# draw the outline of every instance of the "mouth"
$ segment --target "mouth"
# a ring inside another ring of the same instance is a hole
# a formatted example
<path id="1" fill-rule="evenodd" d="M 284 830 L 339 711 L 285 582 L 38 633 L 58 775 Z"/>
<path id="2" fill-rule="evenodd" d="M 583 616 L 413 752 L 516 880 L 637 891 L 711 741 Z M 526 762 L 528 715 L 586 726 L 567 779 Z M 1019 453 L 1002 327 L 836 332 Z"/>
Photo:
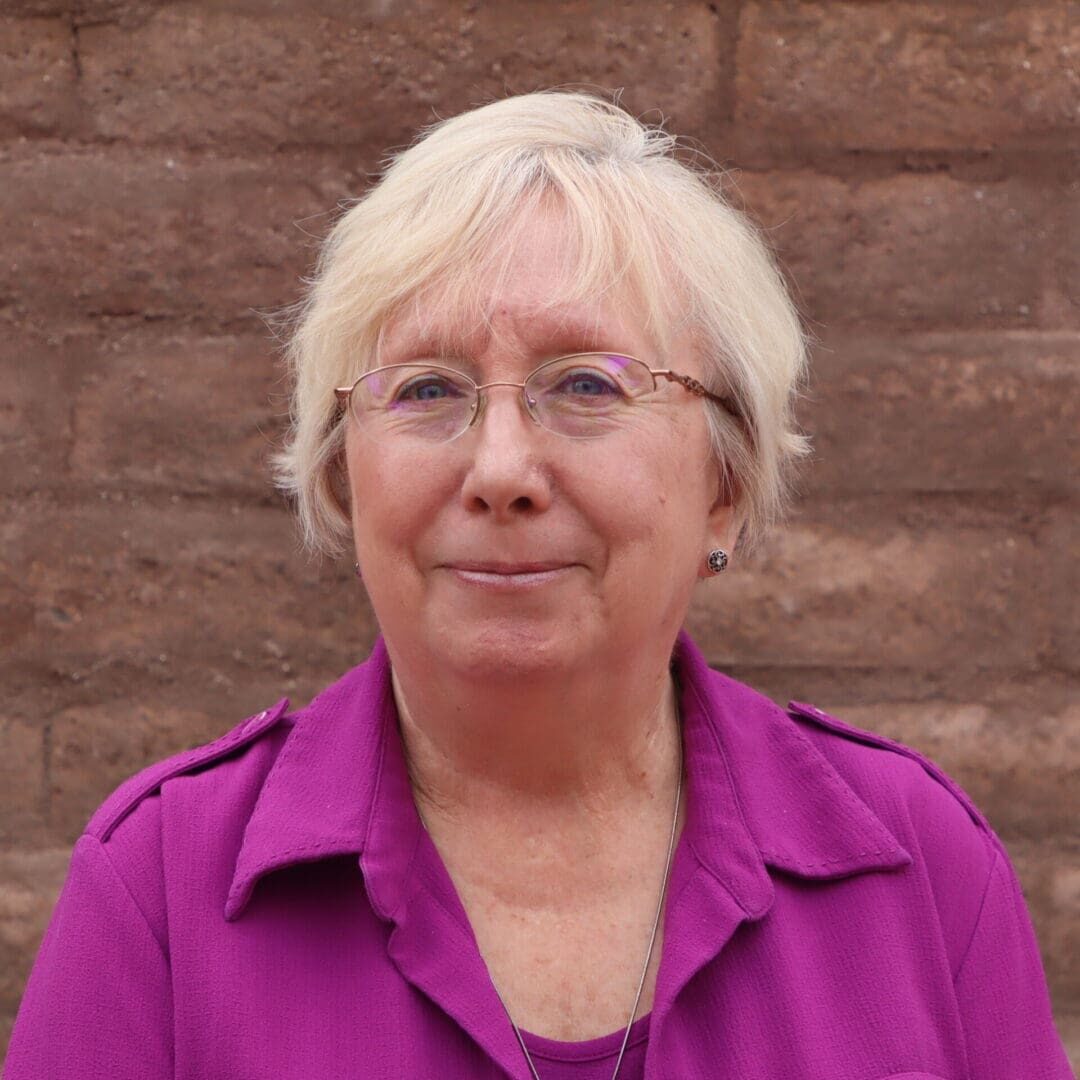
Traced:
<path id="1" fill-rule="evenodd" d="M 461 582 L 498 591 L 504 591 L 538 587 L 556 581 L 571 571 L 578 564 L 555 562 L 522 562 L 518 563 L 467 561 L 447 564 L 443 567 Z"/>

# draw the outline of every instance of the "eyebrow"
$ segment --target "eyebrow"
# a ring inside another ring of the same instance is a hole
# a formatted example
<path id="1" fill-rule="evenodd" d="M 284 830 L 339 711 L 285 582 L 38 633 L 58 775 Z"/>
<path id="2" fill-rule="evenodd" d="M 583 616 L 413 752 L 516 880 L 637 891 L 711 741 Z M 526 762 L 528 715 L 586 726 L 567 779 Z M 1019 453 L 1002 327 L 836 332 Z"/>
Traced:
<path id="1" fill-rule="evenodd" d="M 573 347 L 579 344 L 587 344 L 589 348 L 598 348 L 624 337 L 624 332 L 616 333 L 615 327 L 608 324 L 602 317 L 595 319 L 565 314 L 559 318 L 551 320 L 542 320 L 544 336 Z"/>

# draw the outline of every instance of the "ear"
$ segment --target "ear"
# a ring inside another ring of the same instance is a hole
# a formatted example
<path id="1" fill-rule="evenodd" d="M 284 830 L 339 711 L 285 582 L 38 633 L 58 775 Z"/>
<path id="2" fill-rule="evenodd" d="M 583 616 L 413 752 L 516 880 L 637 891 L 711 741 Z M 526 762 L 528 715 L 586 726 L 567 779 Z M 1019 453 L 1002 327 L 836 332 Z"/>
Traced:
<path id="1" fill-rule="evenodd" d="M 351 517 L 351 505 L 345 447 L 343 445 L 326 464 L 326 481 L 330 496 L 345 517 Z"/>
<path id="2" fill-rule="evenodd" d="M 737 498 L 738 488 L 729 469 L 725 468 L 720 470 L 715 501 L 708 512 L 706 533 L 708 550 L 702 552 L 699 569 L 699 578 L 713 577 L 707 566 L 708 551 L 719 547 L 732 557 L 743 525 L 743 514 L 739 511 Z"/>

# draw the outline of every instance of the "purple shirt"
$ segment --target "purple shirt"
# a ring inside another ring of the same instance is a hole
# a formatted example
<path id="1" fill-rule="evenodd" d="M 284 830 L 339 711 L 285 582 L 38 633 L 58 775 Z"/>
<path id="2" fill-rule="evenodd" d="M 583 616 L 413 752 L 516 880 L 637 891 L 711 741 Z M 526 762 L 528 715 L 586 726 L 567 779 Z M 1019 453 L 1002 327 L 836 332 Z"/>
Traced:
<path id="1" fill-rule="evenodd" d="M 152 765 L 123 784 L 101 805 L 74 849 L 70 870 L 23 998 L 8 1056 L 6 1080 L 337 1080 L 341 1078 L 530 1078 L 519 1047 L 492 985 L 456 891 L 413 806 L 390 684 L 387 651 L 380 639 L 371 656 L 294 715 L 284 700 L 212 743 Z M 688 813 L 672 866 L 660 968 L 651 1014 L 637 1021 L 620 1077 L 786 1080 L 1066 1080 L 1072 1075 L 1054 1025 L 1037 943 L 1016 874 L 1000 841 L 960 787 L 917 752 L 792 701 L 786 711 L 744 684 L 711 670 L 685 632 L 672 658 L 681 698 Z M 568 1045 L 528 1036 L 542 1080 L 608 1079 L 622 1035 L 616 1034 Z"/>

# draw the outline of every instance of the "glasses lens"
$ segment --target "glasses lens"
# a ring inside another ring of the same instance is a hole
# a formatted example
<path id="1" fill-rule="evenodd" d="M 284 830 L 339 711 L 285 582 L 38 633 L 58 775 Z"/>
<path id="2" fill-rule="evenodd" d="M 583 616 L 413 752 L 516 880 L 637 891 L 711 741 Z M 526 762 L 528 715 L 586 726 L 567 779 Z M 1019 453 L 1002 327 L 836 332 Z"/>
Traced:
<path id="1" fill-rule="evenodd" d="M 428 441 L 447 441 L 462 433 L 467 427 L 476 408 L 477 398 L 474 384 L 461 374 L 450 369 L 424 364 L 407 364 L 375 369 L 361 378 L 352 392 L 353 412 L 361 429 L 374 437 L 411 437 Z"/>
<path id="2" fill-rule="evenodd" d="M 526 384 L 529 405 L 536 419 L 547 428 L 562 435 L 579 438 L 598 437 L 622 425 L 635 399 L 655 389 L 655 382 L 649 369 L 643 362 L 622 355 L 597 353 L 564 357 L 543 365 L 535 371 Z"/>

